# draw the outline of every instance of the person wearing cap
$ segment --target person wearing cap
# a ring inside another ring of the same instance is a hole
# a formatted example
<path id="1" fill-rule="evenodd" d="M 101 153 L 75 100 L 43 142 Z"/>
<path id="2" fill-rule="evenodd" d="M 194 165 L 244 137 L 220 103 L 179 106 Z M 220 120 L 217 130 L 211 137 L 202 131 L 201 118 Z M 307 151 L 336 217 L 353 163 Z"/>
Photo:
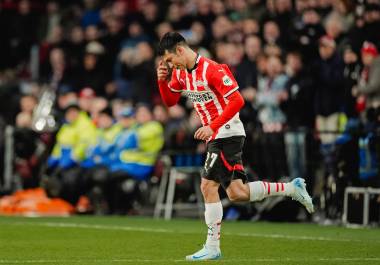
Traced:
<path id="1" fill-rule="evenodd" d="M 340 114 L 342 110 L 342 97 L 344 81 L 343 72 L 344 65 L 342 59 L 336 51 L 336 44 L 334 39 L 328 35 L 324 35 L 319 40 L 319 52 L 320 58 L 316 60 L 312 68 L 313 81 L 315 85 L 315 92 L 314 109 L 316 116 L 316 122 L 317 130 L 323 132 L 328 131 L 332 133 L 321 133 L 320 137 L 322 144 L 331 144 L 336 138 L 337 134 L 334 133 L 338 131 L 340 127 Z"/>
<path id="2" fill-rule="evenodd" d="M 380 107 L 380 56 L 378 56 L 378 50 L 376 46 L 372 43 L 368 42 L 364 42 L 361 50 L 361 54 L 363 66 L 358 86 L 358 91 L 360 95 L 358 99 L 358 103 L 365 104 L 366 109 L 376 109 Z"/>

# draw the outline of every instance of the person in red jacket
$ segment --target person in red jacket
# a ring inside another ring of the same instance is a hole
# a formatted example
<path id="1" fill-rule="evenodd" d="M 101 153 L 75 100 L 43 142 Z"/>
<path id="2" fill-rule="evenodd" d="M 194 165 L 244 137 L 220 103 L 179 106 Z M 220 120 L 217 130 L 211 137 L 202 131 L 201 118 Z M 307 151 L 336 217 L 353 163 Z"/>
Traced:
<path id="1" fill-rule="evenodd" d="M 187 96 L 192 102 L 201 120 L 203 126 L 196 131 L 194 135 L 195 139 L 207 141 L 207 156 L 202 174 L 201 189 L 205 202 L 205 220 L 208 230 L 206 243 L 200 251 L 186 257 L 187 260 L 209 260 L 221 258 L 220 243 L 220 231 L 223 209 L 218 192 L 219 186 L 222 185 L 231 201 L 258 201 L 270 196 L 289 196 L 303 204 L 309 212 L 313 212 L 313 206 L 311 198 L 306 190 L 304 179 L 298 178 L 288 183 L 272 183 L 257 181 L 248 183 L 242 163 L 242 150 L 245 138 L 244 126 L 239 118 L 239 110 L 244 106 L 244 101 L 238 90 L 239 86 L 227 65 L 217 63 L 198 54 L 189 47 L 183 36 L 176 32 L 168 32 L 161 39 L 159 45 L 159 54 L 162 58 L 157 69 L 158 84 L 161 96 L 165 104 L 169 107 L 177 104 L 181 95 Z"/>

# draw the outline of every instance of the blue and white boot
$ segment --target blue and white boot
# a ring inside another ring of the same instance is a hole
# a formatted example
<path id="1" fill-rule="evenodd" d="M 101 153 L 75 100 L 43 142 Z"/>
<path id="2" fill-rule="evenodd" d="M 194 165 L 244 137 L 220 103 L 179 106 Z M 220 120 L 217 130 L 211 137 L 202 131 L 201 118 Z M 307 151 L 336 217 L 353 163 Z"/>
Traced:
<path id="1" fill-rule="evenodd" d="M 219 248 L 214 248 L 208 247 L 205 245 L 203 245 L 203 248 L 197 252 L 191 255 L 187 256 L 186 255 L 186 260 L 189 261 L 196 261 L 213 260 L 217 260 L 221 258 L 221 252 Z"/>
<path id="2" fill-rule="evenodd" d="M 290 194 L 289 194 L 292 199 L 297 201 L 304 205 L 306 209 L 309 213 L 313 213 L 314 211 L 314 207 L 312 201 L 312 199 L 308 193 L 306 189 L 305 179 L 301 178 L 295 178 L 289 183 L 293 185 L 294 191 Z"/>

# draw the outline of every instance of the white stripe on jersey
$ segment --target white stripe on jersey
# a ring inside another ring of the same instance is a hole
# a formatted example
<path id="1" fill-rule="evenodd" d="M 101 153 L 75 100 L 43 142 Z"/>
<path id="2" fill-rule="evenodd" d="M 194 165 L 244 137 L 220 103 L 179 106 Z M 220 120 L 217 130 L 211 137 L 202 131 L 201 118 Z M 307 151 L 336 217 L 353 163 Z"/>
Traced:
<path id="1" fill-rule="evenodd" d="M 183 91 L 181 90 L 177 90 L 169 86 L 170 90 L 175 93 L 180 93 Z"/>
<path id="2" fill-rule="evenodd" d="M 183 90 L 179 90 L 172 88 L 169 84 L 169 89 L 173 92 L 177 93 L 181 93 L 182 91 Z M 179 83 L 180 81 L 180 70 L 178 69 L 174 70 L 176 71 L 176 76 Z"/>
<path id="3" fill-rule="evenodd" d="M 203 81 L 206 87 L 206 89 L 210 90 L 213 94 L 214 95 L 213 98 L 214 105 L 216 106 L 218 113 L 218 115 L 221 115 L 223 111 L 222 107 L 217 97 L 213 91 L 208 87 L 208 83 L 206 77 L 207 70 L 209 65 L 208 61 L 204 62 L 203 70 L 202 75 Z"/>
<path id="4" fill-rule="evenodd" d="M 224 97 L 225 98 L 232 94 L 234 92 L 240 88 L 238 86 L 234 88 L 225 94 Z"/>
<path id="5" fill-rule="evenodd" d="M 176 69 L 176 76 L 179 83 L 180 81 L 180 70 L 178 69 Z"/>
<path id="6" fill-rule="evenodd" d="M 211 117 L 209 111 L 206 109 L 205 104 L 200 103 L 199 105 L 205 114 L 206 114 L 207 122 L 209 125 L 211 122 Z M 196 92 L 197 91 L 198 91 L 196 83 L 196 70 L 195 68 L 192 72 L 193 86 Z"/>
<path id="7" fill-rule="evenodd" d="M 185 75 L 186 86 L 186 90 L 190 91 L 191 89 L 190 90 L 191 85 L 190 87 L 190 82 L 188 77 L 189 76 Z"/>
<path id="8" fill-rule="evenodd" d="M 206 61 L 205 63 L 204 61 L 204 65 L 202 75 L 203 81 L 208 87 L 208 82 L 206 78 L 206 72 L 209 65 L 210 64 Z"/>

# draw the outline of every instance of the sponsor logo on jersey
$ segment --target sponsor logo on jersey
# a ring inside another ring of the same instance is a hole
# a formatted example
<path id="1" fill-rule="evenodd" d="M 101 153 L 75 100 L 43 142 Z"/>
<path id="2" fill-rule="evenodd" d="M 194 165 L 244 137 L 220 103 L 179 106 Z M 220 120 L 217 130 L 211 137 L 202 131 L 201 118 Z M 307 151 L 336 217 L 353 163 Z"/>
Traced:
<path id="1" fill-rule="evenodd" d="M 184 91 L 183 94 L 189 98 L 193 103 L 204 103 L 213 100 L 213 97 L 211 93 L 209 92 L 198 92 L 188 91 Z"/>
<path id="2" fill-rule="evenodd" d="M 224 75 L 222 79 L 224 85 L 227 86 L 232 86 L 233 84 L 232 80 L 231 79 L 231 78 L 226 75 Z"/>
<path id="3" fill-rule="evenodd" d="M 203 86 L 203 87 L 207 85 L 207 83 L 201 80 L 197 80 L 196 82 L 196 86 L 199 86 L 197 87 L 202 86 Z"/>

